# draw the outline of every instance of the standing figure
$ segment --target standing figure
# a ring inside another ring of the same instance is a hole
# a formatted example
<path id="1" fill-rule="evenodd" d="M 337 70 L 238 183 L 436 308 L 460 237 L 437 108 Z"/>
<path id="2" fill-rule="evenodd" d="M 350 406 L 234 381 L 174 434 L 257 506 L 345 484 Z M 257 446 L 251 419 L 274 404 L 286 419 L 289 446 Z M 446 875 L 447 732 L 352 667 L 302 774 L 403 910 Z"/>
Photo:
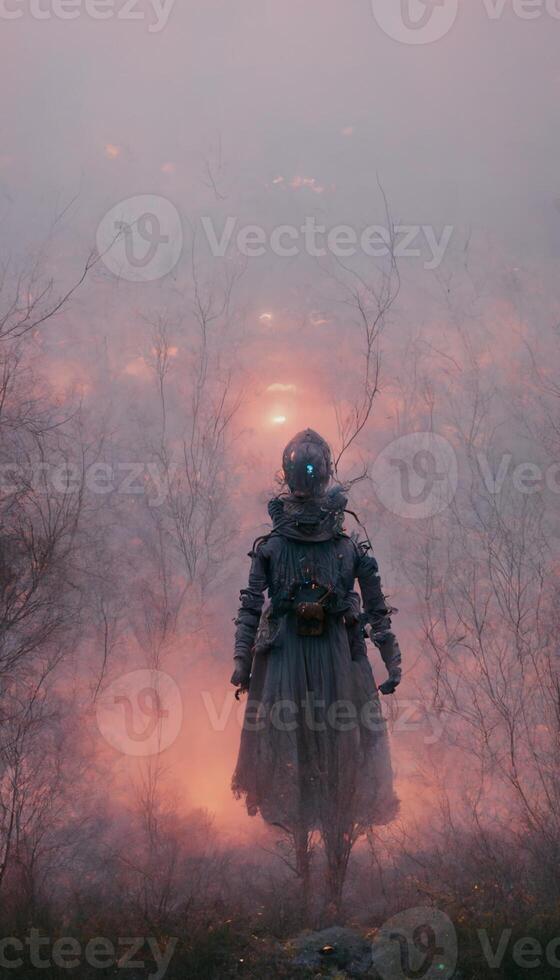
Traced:
<path id="1" fill-rule="evenodd" d="M 374 825 L 387 824 L 397 812 L 386 726 L 381 713 L 378 691 L 366 652 L 365 625 L 390 674 L 378 690 L 392 695 L 401 680 L 401 656 L 391 626 L 390 611 L 382 592 L 377 563 L 366 546 L 344 532 L 343 521 L 347 500 L 340 486 L 331 486 L 332 464 L 328 443 L 309 428 L 295 436 L 283 453 L 283 469 L 288 491 L 269 502 L 273 531 L 255 542 L 248 585 L 242 592 L 237 624 L 232 682 L 240 691 L 249 691 L 238 761 L 232 784 L 236 796 L 245 798 L 248 813 L 287 830 L 294 839 L 300 876 L 308 886 L 309 864 L 308 841 L 313 830 L 321 832 L 327 858 L 329 902 L 338 908 L 351 849 L 356 837 Z M 359 584 L 363 611 L 354 585 Z"/>

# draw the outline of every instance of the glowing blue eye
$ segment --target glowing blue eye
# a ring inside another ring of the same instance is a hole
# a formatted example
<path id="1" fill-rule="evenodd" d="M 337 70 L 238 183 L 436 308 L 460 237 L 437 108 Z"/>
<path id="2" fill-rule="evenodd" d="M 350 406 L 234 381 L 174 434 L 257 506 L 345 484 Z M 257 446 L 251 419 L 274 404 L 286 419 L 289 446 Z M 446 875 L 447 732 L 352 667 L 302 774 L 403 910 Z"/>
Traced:
<path id="1" fill-rule="evenodd" d="M 309 475 L 313 475 L 314 471 L 314 466 L 311 464 L 307 464 L 307 472 Z"/>

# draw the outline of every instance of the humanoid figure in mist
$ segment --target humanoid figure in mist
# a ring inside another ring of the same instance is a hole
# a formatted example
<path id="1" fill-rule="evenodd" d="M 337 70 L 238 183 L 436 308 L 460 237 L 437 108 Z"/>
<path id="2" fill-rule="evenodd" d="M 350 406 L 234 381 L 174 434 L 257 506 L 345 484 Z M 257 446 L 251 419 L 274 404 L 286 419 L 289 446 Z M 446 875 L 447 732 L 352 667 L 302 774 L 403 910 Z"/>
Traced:
<path id="1" fill-rule="evenodd" d="M 248 587 L 242 591 L 237 623 L 232 684 L 249 693 L 238 761 L 232 784 L 236 795 L 245 797 L 248 812 L 286 830 L 294 841 L 300 877 L 308 884 L 310 834 L 319 830 L 325 845 L 330 903 L 339 905 L 350 852 L 356 837 L 371 827 L 388 823 L 397 813 L 386 727 L 382 717 L 378 691 L 367 655 L 364 625 L 380 652 L 389 675 L 379 689 L 384 695 L 393 694 L 401 679 L 401 653 L 391 628 L 390 611 L 382 592 L 377 563 L 366 546 L 344 532 L 343 521 L 347 500 L 340 485 L 331 485 L 332 464 L 329 446 L 318 434 L 309 429 L 295 436 L 283 453 L 283 471 L 288 490 L 268 503 L 274 530 L 254 544 Z M 363 609 L 354 585 L 358 581 Z"/>

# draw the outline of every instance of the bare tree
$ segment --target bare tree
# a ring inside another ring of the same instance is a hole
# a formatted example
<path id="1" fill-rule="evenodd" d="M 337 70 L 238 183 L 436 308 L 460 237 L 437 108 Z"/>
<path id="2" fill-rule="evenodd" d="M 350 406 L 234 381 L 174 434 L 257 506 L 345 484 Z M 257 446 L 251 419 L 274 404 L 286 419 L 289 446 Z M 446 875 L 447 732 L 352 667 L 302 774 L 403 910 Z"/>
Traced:
<path id="1" fill-rule="evenodd" d="M 45 733 L 50 713 L 47 693 L 57 668 L 73 650 L 80 623 L 83 600 L 83 556 L 82 521 L 89 448 L 76 439 L 75 413 L 63 413 L 50 397 L 48 388 L 31 370 L 29 356 L 34 334 L 63 310 L 92 267 L 96 257 L 90 256 L 78 281 L 57 298 L 52 280 L 42 280 L 38 263 L 27 273 L 15 274 L 9 263 L 4 264 L 0 286 L 0 298 L 4 306 L 0 315 L 0 458 L 2 481 L 0 500 L 0 676 L 2 680 L 0 699 L 0 890 L 13 861 L 20 861 L 25 840 L 29 845 L 31 825 L 48 834 L 47 811 L 52 814 L 44 780 L 50 765 L 40 766 L 37 748 Z M 33 846 L 30 861 L 40 845 Z M 57 799 L 53 784 L 52 800 Z"/>
<path id="2" fill-rule="evenodd" d="M 420 691 L 443 722 L 443 738 L 436 748 L 440 776 L 444 772 L 447 785 L 441 788 L 441 829 L 457 846 L 469 826 L 481 860 L 490 861 L 496 829 L 524 861 L 539 854 L 558 855 L 560 832 L 557 816 L 560 786 L 556 762 L 560 735 L 558 705 L 560 692 L 556 635 L 559 612 L 551 534 L 553 520 L 552 499 L 544 486 L 528 486 L 527 480 L 511 478 L 517 467 L 527 464 L 527 412 L 518 414 L 523 423 L 514 429 L 516 399 L 500 399 L 484 356 L 483 335 L 464 331 L 459 323 L 453 336 L 461 342 L 461 358 L 447 362 L 446 381 L 440 373 L 430 409 L 431 423 L 444 425 L 458 457 L 462 480 L 449 510 L 408 530 L 405 567 L 421 609 L 424 670 Z M 547 413 L 535 409 L 530 421 L 549 436 L 540 446 L 533 441 L 533 453 L 552 443 L 553 435 L 547 423 Z M 453 776 L 460 767 L 461 785 Z"/>
<path id="3" fill-rule="evenodd" d="M 159 672 L 169 668 L 177 651 L 177 644 L 205 629 L 208 590 L 221 573 L 235 527 L 228 509 L 230 434 L 241 396 L 234 386 L 232 365 L 228 360 L 232 291 L 242 271 L 226 263 L 222 274 L 204 280 L 193 245 L 188 312 L 174 319 L 165 313 L 150 323 L 150 336 L 144 359 L 151 376 L 150 411 L 137 438 L 144 458 L 157 465 L 161 494 L 157 501 L 147 490 L 131 513 L 123 512 L 123 520 L 141 542 L 140 563 L 129 563 L 131 573 L 128 588 L 128 635 L 134 638 L 139 661 L 153 673 L 159 737 L 165 706 L 160 705 Z M 119 859 L 135 880 L 135 900 L 144 920 L 160 925 L 179 905 L 185 893 L 185 856 L 177 829 L 176 805 L 168 785 L 169 772 L 163 755 L 158 751 L 136 766 L 133 813 L 138 829 L 134 859 L 122 853 Z M 107 671 L 100 685 L 101 693 L 112 672 Z"/>
<path id="4" fill-rule="evenodd" d="M 323 266 L 323 272 L 334 286 L 337 300 L 349 314 L 347 340 L 351 354 L 359 359 L 358 376 L 351 379 L 352 394 L 345 402 L 337 398 L 335 408 L 339 440 L 334 462 L 336 474 L 344 456 L 359 440 L 370 418 L 375 398 L 379 391 L 381 362 L 380 357 L 380 340 L 387 323 L 389 314 L 400 292 L 401 280 L 395 253 L 396 247 L 394 225 L 387 198 L 380 183 L 379 188 L 383 200 L 388 236 L 387 255 L 384 262 L 372 263 L 364 273 L 335 258 L 327 267 Z"/>

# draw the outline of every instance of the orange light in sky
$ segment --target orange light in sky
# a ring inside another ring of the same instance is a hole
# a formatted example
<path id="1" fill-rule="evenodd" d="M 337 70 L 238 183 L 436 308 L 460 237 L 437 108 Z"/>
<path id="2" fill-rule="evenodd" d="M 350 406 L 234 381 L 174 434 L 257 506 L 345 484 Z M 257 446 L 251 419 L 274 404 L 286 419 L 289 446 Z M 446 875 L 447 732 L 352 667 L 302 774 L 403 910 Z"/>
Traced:
<path id="1" fill-rule="evenodd" d="M 105 155 L 110 159 L 115 159 L 119 157 L 121 153 L 121 148 L 115 145 L 111 144 L 105 144 Z"/>
<path id="2" fill-rule="evenodd" d="M 290 183 L 290 187 L 294 189 L 308 188 L 317 194 L 321 194 L 325 192 L 325 187 L 317 182 L 314 177 L 298 176 L 293 177 Z"/>
<path id="3" fill-rule="evenodd" d="M 290 384 L 277 382 L 269 385 L 267 388 L 267 392 L 271 392 L 296 393 L 296 387 L 294 384 Z"/>
<path id="4" fill-rule="evenodd" d="M 138 357 L 126 365 L 123 370 L 123 373 L 129 376 L 137 378 L 148 379 L 151 377 L 150 370 L 143 357 Z"/>
<path id="5" fill-rule="evenodd" d="M 313 326 L 319 326 L 329 323 L 328 319 L 324 313 L 318 312 L 312 312 L 310 316 L 310 321 Z"/>

